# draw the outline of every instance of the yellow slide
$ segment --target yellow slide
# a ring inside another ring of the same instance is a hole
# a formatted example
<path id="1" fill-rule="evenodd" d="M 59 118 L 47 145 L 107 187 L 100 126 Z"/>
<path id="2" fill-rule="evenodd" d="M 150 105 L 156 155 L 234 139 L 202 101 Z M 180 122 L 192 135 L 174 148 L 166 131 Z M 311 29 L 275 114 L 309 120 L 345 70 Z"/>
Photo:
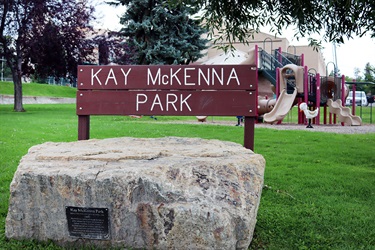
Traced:
<path id="1" fill-rule="evenodd" d="M 279 97 L 276 102 L 275 106 L 272 110 L 271 112 L 264 114 L 264 122 L 269 123 L 274 123 L 280 121 L 285 117 L 292 107 L 297 94 L 297 90 L 295 87 L 294 90 L 292 94 L 288 94 L 286 90 L 287 89 L 283 89 Z"/>
<path id="2" fill-rule="evenodd" d="M 337 115 L 339 121 L 342 122 L 347 125 L 352 126 L 361 126 L 362 124 L 362 119 L 358 116 L 353 116 L 350 111 L 352 111 L 347 107 L 343 107 L 340 98 L 335 101 L 331 100 L 333 99 L 329 99 L 328 98 L 327 103 L 329 107 L 329 112 Z"/>

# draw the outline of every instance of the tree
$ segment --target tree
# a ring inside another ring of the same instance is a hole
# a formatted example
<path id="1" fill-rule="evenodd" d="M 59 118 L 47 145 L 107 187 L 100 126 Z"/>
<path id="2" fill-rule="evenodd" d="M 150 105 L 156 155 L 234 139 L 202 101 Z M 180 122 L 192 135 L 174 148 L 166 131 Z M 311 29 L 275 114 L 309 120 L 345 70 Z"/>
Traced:
<path id="1" fill-rule="evenodd" d="M 118 0 L 117 3 L 128 6 L 127 11 L 122 17 L 120 23 L 126 26 L 121 31 L 122 36 L 129 37 L 130 42 L 134 44 L 136 51 L 134 59 L 137 64 L 188 64 L 202 57 L 201 51 L 206 48 L 207 40 L 200 37 L 205 33 L 205 29 L 201 28 L 199 20 L 194 20 L 189 16 L 194 14 L 193 9 L 181 4 L 174 5 L 173 7 L 169 6 L 165 0 Z"/>
<path id="2" fill-rule="evenodd" d="M 355 67 L 354 70 L 354 77 L 355 81 L 361 81 L 362 79 L 361 74 L 361 70 L 357 67 Z"/>
<path id="3" fill-rule="evenodd" d="M 135 53 L 136 49 L 134 45 L 130 40 L 130 42 L 126 40 L 121 36 L 119 32 L 113 31 L 105 31 L 98 35 L 93 39 L 95 43 L 98 47 L 99 53 L 99 65 L 106 65 L 110 63 L 114 63 L 124 65 L 136 64 L 132 58 Z"/>
<path id="4" fill-rule="evenodd" d="M 364 73 L 364 81 L 366 82 L 370 82 L 375 83 L 375 67 L 370 64 L 371 63 L 366 63 Z M 375 84 L 368 84 L 368 85 L 365 90 L 368 94 L 368 92 L 373 94 L 374 96 L 375 92 Z"/>
<path id="5" fill-rule="evenodd" d="M 118 64 L 125 65 L 136 64 L 135 59 L 134 61 L 134 56 L 137 52 L 137 50 L 133 42 L 131 41 L 122 41 L 118 43 L 117 43 L 113 50 L 115 52 L 114 54 L 114 58 L 113 62 Z"/>
<path id="6" fill-rule="evenodd" d="M 32 69 L 37 71 L 41 75 L 52 74 L 56 76 L 71 74 L 76 71 L 77 64 L 90 54 L 89 50 L 85 49 L 86 44 L 84 41 L 86 32 L 90 30 L 89 22 L 92 18 L 93 8 L 88 5 L 88 0 L 3 0 L 0 6 L 0 45 L 7 63 L 12 72 L 12 76 L 14 84 L 14 111 L 24 111 L 22 100 L 22 75 L 26 73 L 30 73 Z"/>
<path id="7" fill-rule="evenodd" d="M 168 0 L 172 5 L 184 3 L 194 8 L 202 10 L 202 17 L 205 21 L 206 26 L 210 28 L 210 33 L 212 37 L 216 34 L 215 40 L 218 45 L 223 41 L 235 42 L 234 41 L 246 42 L 248 37 L 254 32 L 267 25 L 273 28 L 270 30 L 280 34 L 283 28 L 288 27 L 295 27 L 296 37 L 305 37 L 315 34 L 324 34 L 324 40 L 329 41 L 334 41 L 338 43 L 343 43 L 345 37 L 350 38 L 354 35 L 363 36 L 366 32 L 375 38 L 375 4 L 373 1 L 363 0 L 349 1 L 345 0 L 307 0 L 299 1 L 281 0 L 277 1 L 271 0 L 229 0 L 225 1 L 219 0 Z M 310 38 L 310 43 L 319 45 L 319 41 Z M 215 33 L 216 29 L 220 33 Z"/>
<path id="8" fill-rule="evenodd" d="M 367 64 L 366 62 L 364 73 L 364 80 L 370 82 L 375 82 L 375 67 L 373 66 L 368 62 Z"/>

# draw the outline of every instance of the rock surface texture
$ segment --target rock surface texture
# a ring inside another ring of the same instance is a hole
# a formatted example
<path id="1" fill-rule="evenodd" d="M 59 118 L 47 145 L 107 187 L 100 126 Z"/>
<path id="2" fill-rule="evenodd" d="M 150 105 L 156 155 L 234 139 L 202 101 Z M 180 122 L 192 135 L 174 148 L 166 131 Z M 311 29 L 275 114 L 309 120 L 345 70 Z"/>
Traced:
<path id="1" fill-rule="evenodd" d="M 68 246 L 93 245 L 100 247 L 128 247 L 135 249 L 247 249 L 252 239 L 262 189 L 265 161 L 263 157 L 235 143 L 194 138 L 165 137 L 156 139 L 122 138 L 81 141 L 66 143 L 46 143 L 32 147 L 22 159 L 11 184 L 9 211 L 6 220 L 6 237 L 20 239 L 52 240 L 61 245 Z M 66 211 L 66 207 L 93 208 L 104 208 L 108 210 L 109 235 L 105 240 L 71 236 Z"/>

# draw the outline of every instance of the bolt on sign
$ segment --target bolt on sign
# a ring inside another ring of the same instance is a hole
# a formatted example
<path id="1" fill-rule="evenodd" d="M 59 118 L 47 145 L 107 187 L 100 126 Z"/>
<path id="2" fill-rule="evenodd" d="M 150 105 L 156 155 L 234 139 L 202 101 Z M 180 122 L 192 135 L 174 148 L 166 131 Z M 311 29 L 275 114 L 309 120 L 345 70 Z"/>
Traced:
<path id="1" fill-rule="evenodd" d="M 137 65 L 103 66 L 84 65 L 78 67 L 77 115 L 79 119 L 78 140 L 89 139 L 89 115 L 167 115 L 196 116 L 201 115 L 224 116 L 245 116 L 245 147 L 252 148 L 249 144 L 253 145 L 253 138 L 254 122 L 256 118 L 257 96 L 257 65 Z M 252 133 L 252 142 L 246 143 L 246 133 Z"/>

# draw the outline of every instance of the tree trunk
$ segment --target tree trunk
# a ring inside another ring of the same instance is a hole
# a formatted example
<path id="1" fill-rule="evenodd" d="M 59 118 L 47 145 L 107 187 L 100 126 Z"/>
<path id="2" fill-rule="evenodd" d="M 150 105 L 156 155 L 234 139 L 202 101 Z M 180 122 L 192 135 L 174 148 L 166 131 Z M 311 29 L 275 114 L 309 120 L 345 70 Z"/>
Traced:
<path id="1" fill-rule="evenodd" d="M 17 63 L 16 70 L 15 68 L 12 72 L 14 87 L 14 111 L 19 112 L 24 112 L 25 110 L 23 107 L 23 101 L 22 82 L 22 74 L 21 63 Z"/>
<path id="2" fill-rule="evenodd" d="M 22 83 L 21 79 L 17 79 L 17 81 L 13 80 L 14 84 L 14 111 L 20 112 L 24 112 L 25 110 L 23 107 Z"/>

